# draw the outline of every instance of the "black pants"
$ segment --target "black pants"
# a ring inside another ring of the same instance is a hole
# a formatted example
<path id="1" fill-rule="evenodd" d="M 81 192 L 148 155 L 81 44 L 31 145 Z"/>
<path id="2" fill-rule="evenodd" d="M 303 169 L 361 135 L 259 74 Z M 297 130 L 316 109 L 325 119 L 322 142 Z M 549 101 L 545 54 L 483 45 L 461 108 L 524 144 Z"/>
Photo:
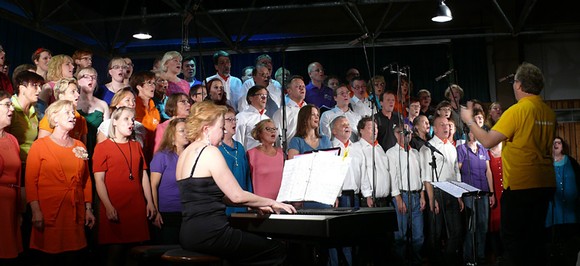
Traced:
<path id="1" fill-rule="evenodd" d="M 546 265 L 547 261 L 544 233 L 548 204 L 554 193 L 554 188 L 542 188 L 518 190 L 511 190 L 508 188 L 503 192 L 501 200 L 501 233 L 504 246 L 508 260 L 512 265 Z"/>

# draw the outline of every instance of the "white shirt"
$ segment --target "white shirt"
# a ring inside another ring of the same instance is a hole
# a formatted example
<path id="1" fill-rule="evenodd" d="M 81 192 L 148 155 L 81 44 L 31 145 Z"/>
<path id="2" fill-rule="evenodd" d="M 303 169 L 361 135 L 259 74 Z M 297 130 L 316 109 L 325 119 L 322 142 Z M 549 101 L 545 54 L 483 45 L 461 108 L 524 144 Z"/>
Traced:
<path id="1" fill-rule="evenodd" d="M 297 129 L 297 120 L 299 111 L 301 107 L 297 103 L 290 99 L 286 104 L 285 110 L 286 114 L 286 124 L 283 128 L 282 121 L 282 113 L 283 109 L 281 108 L 277 110 L 274 114 L 273 118 L 272 118 L 275 124 L 278 128 L 280 139 L 283 138 L 283 129 L 286 128 L 287 142 L 289 142 L 295 134 Z M 305 101 L 302 106 L 306 105 Z M 277 144 L 281 147 L 280 143 Z"/>
<path id="2" fill-rule="evenodd" d="M 366 98 L 361 100 L 355 96 L 353 96 L 350 100 L 352 106 L 355 113 L 358 113 L 361 117 L 370 116 L 372 115 L 372 102 L 367 99 Z"/>
<path id="3" fill-rule="evenodd" d="M 332 142 L 333 147 L 340 147 L 342 152 L 339 154 L 343 157 L 347 157 L 351 158 L 350 164 L 348 169 L 347 174 L 343 182 L 342 190 L 354 190 L 355 194 L 360 192 L 361 184 L 361 161 L 357 158 L 352 156 L 351 151 L 353 143 L 349 140 L 346 148 L 343 142 L 335 138 Z"/>
<path id="4" fill-rule="evenodd" d="M 419 151 L 411 147 L 408 160 L 409 164 L 409 172 L 407 170 L 407 152 L 398 143 L 386 151 L 386 154 L 388 158 L 389 169 L 390 175 L 393 180 L 392 197 L 396 196 L 400 194 L 400 190 L 411 191 L 423 190 L 423 184 L 421 178 L 420 158 Z M 408 187 L 410 182 L 410 190 Z M 407 173 L 411 174 L 408 177 Z"/>
<path id="5" fill-rule="evenodd" d="M 220 75 L 216 73 L 216 74 L 207 78 L 206 77 L 206 82 L 203 84 L 205 84 L 212 79 L 217 78 L 221 80 L 224 87 L 224 92 L 226 93 L 226 97 L 229 102 L 230 100 L 230 103 L 234 103 L 234 99 L 239 98 L 242 92 L 242 83 L 240 79 L 236 77 L 230 75 L 228 78 L 228 82 L 225 81 Z M 232 106 L 235 108 L 237 105 Z"/>
<path id="6" fill-rule="evenodd" d="M 436 163 L 437 168 L 436 169 L 440 182 L 447 181 L 461 181 L 461 176 L 458 165 L 457 158 L 457 150 L 449 141 L 445 143 L 435 135 L 428 142 L 442 153 L 443 153 L 444 157 L 437 153 L 435 153 Z M 432 160 L 432 154 L 430 149 L 425 144 L 420 151 L 420 156 L 421 168 L 425 170 L 422 173 L 422 181 L 437 182 L 437 177 L 433 174 L 433 170 L 430 164 Z"/>
<path id="7" fill-rule="evenodd" d="M 390 177 L 388 166 L 388 159 L 381 146 L 378 143 L 374 148 L 376 176 L 376 187 L 373 176 L 373 146 L 363 139 L 353 144 L 350 153 L 353 157 L 358 158 L 361 162 L 360 166 L 361 176 L 361 190 L 364 197 L 371 197 L 374 189 L 375 191 L 375 198 L 383 198 L 388 196 L 391 190 L 392 184 L 392 180 Z"/>
<path id="8" fill-rule="evenodd" d="M 282 88 L 279 82 L 275 80 L 271 79 L 267 87 L 269 97 L 271 98 L 274 103 L 276 103 L 278 110 L 281 105 L 281 98 Z M 246 80 L 243 84 L 243 95 L 237 100 L 236 105 L 238 112 L 244 111 L 249 105 L 246 100 L 246 96 L 249 89 L 255 85 L 253 78 Z"/>
<path id="9" fill-rule="evenodd" d="M 251 136 L 251 132 L 255 127 L 257 123 L 265 119 L 270 119 L 265 113 L 265 109 L 262 114 L 253 106 L 249 106 L 245 111 L 241 112 L 236 115 L 237 120 L 236 131 L 235 135 L 233 137 L 234 139 L 242 144 L 246 150 L 256 147 L 261 144 Z"/>
<path id="10" fill-rule="evenodd" d="M 343 112 L 340 108 L 336 107 L 325 112 L 324 112 L 320 118 L 320 126 L 321 134 L 325 135 L 331 139 L 331 131 L 330 124 L 336 117 L 341 116 L 345 116 L 349 122 L 352 134 L 356 136 L 358 131 L 357 130 L 357 125 L 361 117 L 360 115 L 349 108 L 348 112 Z M 359 138 L 355 138 L 356 141 Z M 351 139 L 353 138 L 351 135 Z"/>

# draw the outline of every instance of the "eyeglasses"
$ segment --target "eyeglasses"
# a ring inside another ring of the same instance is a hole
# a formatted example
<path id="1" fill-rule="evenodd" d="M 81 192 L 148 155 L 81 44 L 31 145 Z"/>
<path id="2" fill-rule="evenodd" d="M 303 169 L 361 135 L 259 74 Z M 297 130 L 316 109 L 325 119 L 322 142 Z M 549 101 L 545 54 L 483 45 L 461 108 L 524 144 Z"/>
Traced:
<path id="1" fill-rule="evenodd" d="M 229 122 L 233 122 L 231 123 L 236 122 L 239 120 L 235 117 L 229 117 L 231 118 L 227 118 L 223 119 Z"/>
<path id="2" fill-rule="evenodd" d="M 257 96 L 263 99 L 266 99 L 268 96 L 268 94 L 255 94 L 252 96 Z"/>
<path id="3" fill-rule="evenodd" d="M 451 111 L 451 108 L 447 107 L 444 107 L 439 109 L 440 111 L 449 112 Z"/>
<path id="4" fill-rule="evenodd" d="M 87 74 L 83 75 L 79 78 L 84 79 L 97 80 L 97 76 L 95 75 L 90 75 Z"/>
<path id="5" fill-rule="evenodd" d="M 164 84 L 168 83 L 168 81 L 164 79 L 160 79 L 155 82 L 159 84 Z"/>
<path id="6" fill-rule="evenodd" d="M 265 130 L 272 133 L 275 132 L 279 131 L 278 130 L 278 128 L 276 127 L 265 127 Z"/>
<path id="7" fill-rule="evenodd" d="M 0 105 L 6 106 L 6 108 L 10 109 L 13 105 L 14 104 L 10 101 L 8 101 L 4 103 L 0 103 Z"/>
<path id="8" fill-rule="evenodd" d="M 121 69 L 125 69 L 125 70 L 129 68 L 127 65 L 119 66 L 121 65 L 113 65 L 112 67 L 111 65 L 111 69 L 117 70 Z"/>

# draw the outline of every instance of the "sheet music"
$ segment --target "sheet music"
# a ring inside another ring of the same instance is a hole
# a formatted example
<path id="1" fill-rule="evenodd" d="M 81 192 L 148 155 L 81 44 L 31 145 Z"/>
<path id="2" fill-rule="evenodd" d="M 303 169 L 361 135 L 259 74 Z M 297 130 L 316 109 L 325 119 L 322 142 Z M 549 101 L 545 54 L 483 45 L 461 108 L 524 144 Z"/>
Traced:
<path id="1" fill-rule="evenodd" d="M 431 182 L 433 186 L 434 186 L 457 198 L 460 198 L 464 193 L 469 192 L 476 192 L 481 190 L 462 182 L 456 181 L 445 181 L 443 182 Z"/>
<path id="2" fill-rule="evenodd" d="M 277 201 L 314 201 L 332 205 L 335 201 L 340 191 L 350 163 L 350 158 L 343 158 L 327 152 L 318 152 L 316 153 L 306 154 L 285 162 L 282 181 L 280 190 L 278 194 Z"/>

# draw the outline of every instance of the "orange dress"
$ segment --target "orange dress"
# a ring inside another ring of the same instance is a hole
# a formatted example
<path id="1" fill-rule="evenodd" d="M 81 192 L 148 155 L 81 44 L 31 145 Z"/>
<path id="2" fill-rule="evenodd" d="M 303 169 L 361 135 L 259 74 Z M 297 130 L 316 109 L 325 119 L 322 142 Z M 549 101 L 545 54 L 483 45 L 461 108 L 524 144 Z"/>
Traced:
<path id="1" fill-rule="evenodd" d="M 69 132 L 69 136 L 75 139 L 80 140 L 81 140 L 81 137 L 87 135 L 88 131 L 86 120 L 78 111 L 75 111 L 75 116 L 76 120 L 74 128 L 70 131 Z M 46 116 L 45 116 L 40 120 L 39 125 L 39 129 L 45 130 L 51 133 L 53 132 L 53 128 L 50 128 L 49 122 Z"/>
<path id="2" fill-rule="evenodd" d="M 110 202 L 117 212 L 118 218 L 118 222 L 112 222 L 107 218 L 105 205 L 101 202 L 98 220 L 99 224 L 98 241 L 101 244 L 124 243 L 131 243 L 149 240 L 149 226 L 146 209 L 146 202 L 142 185 L 142 172 L 147 168 L 140 145 L 137 141 L 130 141 L 126 143 L 119 143 L 115 144 L 111 139 L 108 139 L 96 145 L 93 157 L 93 172 L 105 172 L 105 176 L 104 180 Z M 132 181 L 130 177 L 129 166 L 131 167 Z"/>
<path id="3" fill-rule="evenodd" d="M 75 139 L 73 147 L 63 147 L 58 145 L 48 136 L 37 140 L 32 144 L 27 160 L 25 176 L 27 202 L 38 201 L 44 220 L 44 231 L 39 230 L 33 227 L 31 234 L 30 247 L 51 254 L 77 250 L 84 248 L 87 244 L 85 236 L 85 203 L 92 202 L 92 183 L 89 177 L 88 158 L 78 158 L 74 151 L 81 148 L 86 151 L 86 146 L 81 142 Z"/>
<path id="4" fill-rule="evenodd" d="M 6 137 L 0 137 L 0 229 L 0 259 L 16 258 L 23 249 L 19 221 L 21 208 L 20 191 L 20 181 L 21 163 L 19 155 L 19 147 L 17 139 L 10 134 L 4 133 Z"/>

